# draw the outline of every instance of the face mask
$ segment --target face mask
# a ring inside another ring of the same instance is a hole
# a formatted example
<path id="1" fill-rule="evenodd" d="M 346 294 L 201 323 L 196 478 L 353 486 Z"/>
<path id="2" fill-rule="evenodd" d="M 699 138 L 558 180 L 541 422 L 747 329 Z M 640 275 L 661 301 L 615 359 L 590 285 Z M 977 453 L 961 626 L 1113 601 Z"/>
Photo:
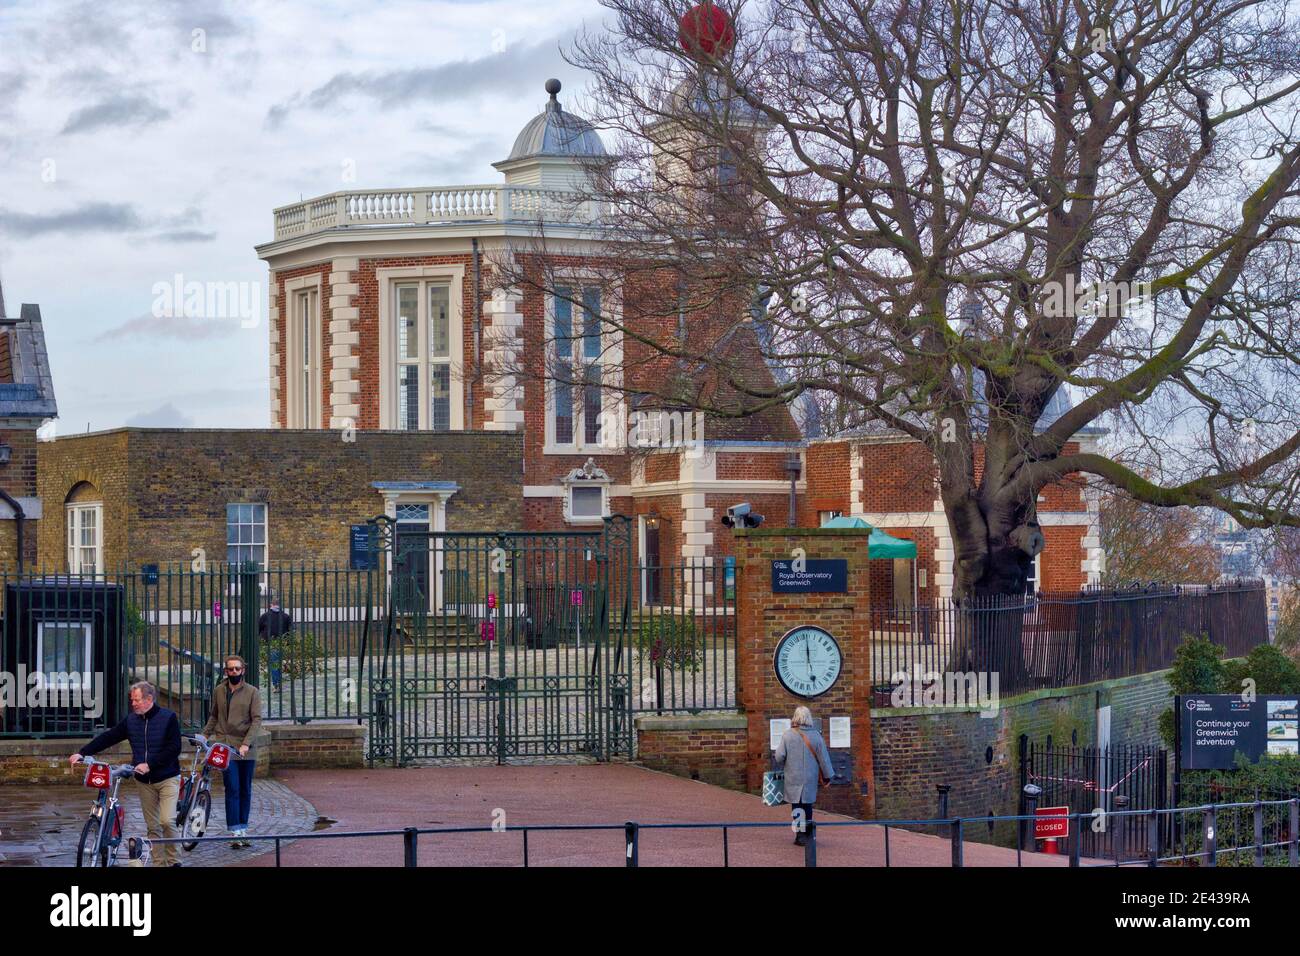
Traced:
<path id="1" fill-rule="evenodd" d="M 232 674 L 228 676 L 228 681 L 233 685 L 237 685 L 241 682 L 243 678 L 243 674 Z"/>

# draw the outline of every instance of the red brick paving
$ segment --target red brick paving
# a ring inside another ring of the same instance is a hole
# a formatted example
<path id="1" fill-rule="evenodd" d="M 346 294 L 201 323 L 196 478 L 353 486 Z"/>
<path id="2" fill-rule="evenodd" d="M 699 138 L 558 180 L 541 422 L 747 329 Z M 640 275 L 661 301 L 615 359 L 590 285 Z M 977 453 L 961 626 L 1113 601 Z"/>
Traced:
<path id="1" fill-rule="evenodd" d="M 442 826 L 491 826 L 495 809 L 504 810 L 506 825 L 686 822 L 789 821 L 789 807 L 767 808 L 757 797 L 628 765 L 606 764 L 579 766 L 504 766 L 352 770 L 285 770 L 276 777 L 314 805 L 320 814 L 337 821 L 327 832 Z M 418 849 L 419 865 L 516 866 L 522 864 L 522 833 L 420 835 Z M 530 866 L 623 866 L 625 841 L 620 831 L 531 833 L 529 837 Z M 283 866 L 402 865 L 403 854 L 400 836 L 377 838 L 301 840 L 282 849 Z M 720 866 L 723 860 L 721 831 L 642 831 L 638 858 L 643 866 Z M 818 832 L 819 866 L 882 866 L 885 862 L 883 829 L 877 827 L 829 828 Z M 774 828 L 730 831 L 730 863 L 735 866 L 803 866 L 803 850 L 792 845 L 791 831 Z M 899 830 L 890 830 L 890 863 L 895 866 L 949 866 L 951 851 L 949 839 Z M 964 845 L 966 866 L 1016 866 L 1016 851 L 968 842 Z M 1025 865 L 1064 865 L 1064 858 L 1025 853 Z M 245 865 L 273 866 L 273 857 L 261 857 Z M 818 822 L 849 818 L 817 813 Z"/>

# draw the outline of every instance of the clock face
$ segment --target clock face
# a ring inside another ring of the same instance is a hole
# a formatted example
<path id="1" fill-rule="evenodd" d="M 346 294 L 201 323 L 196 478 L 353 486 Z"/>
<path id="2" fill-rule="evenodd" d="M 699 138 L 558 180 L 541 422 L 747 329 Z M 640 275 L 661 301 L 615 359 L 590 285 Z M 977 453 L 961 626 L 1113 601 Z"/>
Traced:
<path id="1" fill-rule="evenodd" d="M 784 635 L 778 643 L 774 655 L 774 669 L 781 684 L 791 693 L 804 698 L 814 698 L 827 692 L 839 677 L 843 662 L 842 653 L 835 639 L 825 630 L 812 626 L 802 626 L 793 629 Z"/>

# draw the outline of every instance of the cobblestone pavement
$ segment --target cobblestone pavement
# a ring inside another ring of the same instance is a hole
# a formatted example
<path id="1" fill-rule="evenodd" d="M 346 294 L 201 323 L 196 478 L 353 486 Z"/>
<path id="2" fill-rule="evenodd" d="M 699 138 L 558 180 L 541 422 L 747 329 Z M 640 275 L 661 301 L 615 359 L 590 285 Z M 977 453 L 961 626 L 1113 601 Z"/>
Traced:
<path id="1" fill-rule="evenodd" d="M 93 799 L 91 791 L 83 787 L 63 785 L 30 786 L 0 785 L 0 866 L 75 866 L 76 848 Z M 318 815 L 313 805 L 281 782 L 261 779 L 254 782 L 249 833 L 305 833 L 317 828 Z M 227 842 L 201 844 L 191 851 L 180 850 L 182 866 L 224 866 L 251 857 L 274 853 L 274 843 L 255 841 L 252 848 L 232 849 Z M 145 827 L 134 785 L 126 781 L 118 791 L 126 810 L 125 836 L 144 835 Z M 224 796 L 219 783 L 214 788 L 209 835 L 225 835 Z M 119 865 L 126 863 L 124 849 L 119 858 Z"/>

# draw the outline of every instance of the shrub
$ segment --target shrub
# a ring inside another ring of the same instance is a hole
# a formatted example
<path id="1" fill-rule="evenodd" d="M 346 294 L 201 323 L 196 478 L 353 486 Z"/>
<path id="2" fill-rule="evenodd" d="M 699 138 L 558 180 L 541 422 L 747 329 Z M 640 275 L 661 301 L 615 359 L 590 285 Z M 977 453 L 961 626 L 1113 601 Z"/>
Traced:
<path id="1" fill-rule="evenodd" d="M 305 632 L 294 632 L 264 640 L 261 646 L 261 665 L 265 680 L 269 680 L 272 653 L 278 651 L 280 659 L 276 666 L 284 679 L 295 679 L 317 673 L 326 654 L 325 650 L 314 634 Z"/>
<path id="2" fill-rule="evenodd" d="M 1277 647 L 1273 645 L 1258 645 L 1250 651 L 1245 659 L 1225 662 L 1225 679 L 1221 693 L 1241 693 L 1244 688 L 1244 681 L 1249 678 L 1255 682 L 1254 690 L 1256 694 L 1300 694 L 1300 667 Z"/>
<path id="3" fill-rule="evenodd" d="M 1221 657 L 1225 649 L 1214 644 L 1205 635 L 1186 635 L 1175 653 L 1175 659 L 1167 680 L 1174 694 L 1205 694 L 1222 692 L 1227 672 Z M 1160 715 L 1158 727 L 1162 739 L 1167 746 L 1173 748 L 1175 739 L 1175 714 L 1171 708 Z"/>
<path id="4" fill-rule="evenodd" d="M 648 656 L 654 665 L 694 672 L 699 668 L 702 662 L 702 650 L 694 617 L 690 615 L 664 615 L 643 616 L 637 634 L 637 647 L 641 653 Z"/>

